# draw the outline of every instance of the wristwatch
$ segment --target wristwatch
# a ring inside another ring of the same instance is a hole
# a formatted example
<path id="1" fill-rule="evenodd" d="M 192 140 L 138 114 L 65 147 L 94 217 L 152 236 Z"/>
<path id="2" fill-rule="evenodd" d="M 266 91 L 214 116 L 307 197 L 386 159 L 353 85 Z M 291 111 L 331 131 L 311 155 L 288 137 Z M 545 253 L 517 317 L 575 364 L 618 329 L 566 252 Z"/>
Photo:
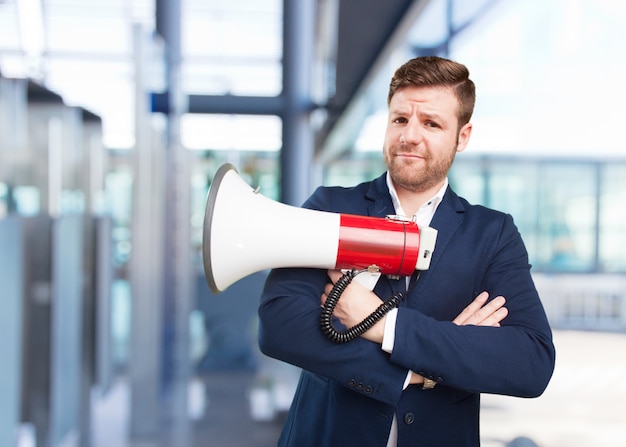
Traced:
<path id="1" fill-rule="evenodd" d="M 427 390 L 432 389 L 436 386 L 437 382 L 431 379 L 424 377 L 424 381 L 421 388 L 423 390 Z"/>

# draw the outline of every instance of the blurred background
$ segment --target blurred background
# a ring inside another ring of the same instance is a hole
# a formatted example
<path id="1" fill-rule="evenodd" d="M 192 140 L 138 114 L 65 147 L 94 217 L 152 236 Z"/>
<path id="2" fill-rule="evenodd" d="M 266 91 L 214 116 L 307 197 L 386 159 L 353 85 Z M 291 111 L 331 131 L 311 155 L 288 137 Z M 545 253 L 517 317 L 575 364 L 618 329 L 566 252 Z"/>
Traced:
<path id="1" fill-rule="evenodd" d="M 396 67 L 416 55 L 441 55 L 466 63 L 478 88 L 473 135 L 469 149 L 458 156 L 449 178 L 452 186 L 468 200 L 512 213 L 526 243 L 533 266 L 533 275 L 554 330 L 558 367 L 544 396 L 529 400 L 484 395 L 481 425 L 483 446 L 602 447 L 621 446 L 626 438 L 626 212 L 626 155 L 623 134 L 626 113 L 626 6 L 619 0 L 243 0 L 0 0 L 0 328 L 0 445 L 25 447 L 74 446 L 244 446 L 261 447 L 275 445 L 299 375 L 297 369 L 261 356 L 256 345 L 256 307 L 265 272 L 254 273 L 216 296 L 206 286 L 200 253 L 206 195 L 217 168 L 231 162 L 246 181 L 274 200 L 299 206 L 318 184 L 349 185 L 378 176 L 385 170 L 381 154 L 388 82 Z"/>

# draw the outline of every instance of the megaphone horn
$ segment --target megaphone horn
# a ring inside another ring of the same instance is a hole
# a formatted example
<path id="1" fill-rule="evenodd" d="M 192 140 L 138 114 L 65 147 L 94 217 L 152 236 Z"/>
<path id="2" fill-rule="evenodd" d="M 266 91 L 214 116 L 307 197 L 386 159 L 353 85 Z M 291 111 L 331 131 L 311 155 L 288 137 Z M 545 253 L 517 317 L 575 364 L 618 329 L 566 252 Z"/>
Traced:
<path id="1" fill-rule="evenodd" d="M 202 250 L 204 269 L 208 285 L 214 293 L 219 293 L 238 280 L 253 273 L 267 269 L 287 267 L 302 267 L 326 269 L 374 269 L 383 274 L 402 276 L 409 276 L 416 270 L 428 270 L 435 243 L 437 232 L 431 228 L 420 228 L 411 220 L 390 216 L 386 218 L 336 213 L 299 208 L 271 200 L 249 186 L 239 175 L 235 167 L 227 162 L 218 169 L 209 189 L 204 220 Z"/>

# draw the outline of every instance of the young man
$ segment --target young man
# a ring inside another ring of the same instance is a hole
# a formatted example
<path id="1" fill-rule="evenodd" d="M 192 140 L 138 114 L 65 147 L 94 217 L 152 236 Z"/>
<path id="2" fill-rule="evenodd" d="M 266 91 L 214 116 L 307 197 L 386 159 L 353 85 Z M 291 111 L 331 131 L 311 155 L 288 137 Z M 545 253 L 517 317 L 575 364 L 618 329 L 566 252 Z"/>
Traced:
<path id="1" fill-rule="evenodd" d="M 550 327 L 531 277 L 527 251 L 510 215 L 470 204 L 449 189 L 447 175 L 456 153 L 465 150 L 472 132 L 471 118 L 475 99 L 474 85 L 465 66 L 437 56 L 411 59 L 395 72 L 388 95 L 389 112 L 383 150 L 388 172 L 374 180 L 351 188 L 321 187 L 303 205 L 308 208 L 341 213 L 377 216 L 402 215 L 414 218 L 420 227 L 431 226 L 439 231 L 429 269 L 422 272 L 418 279 L 381 277 L 373 292 L 353 281 L 342 294 L 333 315 L 348 328 L 361 321 L 394 292 L 409 290 L 404 301 L 359 338 L 341 345 L 330 341 L 320 329 L 320 308 L 341 272 L 310 269 L 276 269 L 270 273 L 261 298 L 259 343 L 263 353 L 302 368 L 300 381 L 280 440 L 279 446 L 308 447 L 388 446 L 447 447 L 479 446 L 480 392 L 536 398 L 545 390 L 554 369 L 555 354 Z"/>

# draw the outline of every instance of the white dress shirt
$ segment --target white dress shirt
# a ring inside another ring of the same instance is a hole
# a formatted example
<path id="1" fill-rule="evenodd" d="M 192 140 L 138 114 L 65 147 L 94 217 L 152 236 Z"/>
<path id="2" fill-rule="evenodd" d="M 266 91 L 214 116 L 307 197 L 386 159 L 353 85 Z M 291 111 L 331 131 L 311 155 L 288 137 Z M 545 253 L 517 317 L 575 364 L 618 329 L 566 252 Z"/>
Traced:
<path id="1" fill-rule="evenodd" d="M 429 226 L 432 219 L 438 206 L 442 200 L 448 185 L 448 179 L 446 178 L 444 184 L 433 197 L 422 205 L 414 216 L 411 216 L 420 228 Z M 395 340 L 395 329 L 398 309 L 396 308 L 388 312 L 386 316 L 383 339 L 382 348 L 385 352 L 392 353 Z M 404 216 L 408 217 L 402 208 L 396 191 L 390 176 L 389 172 L 387 172 L 387 184 L 393 203 L 396 215 Z M 397 447 L 397 419 L 395 413 L 388 441 L 387 447 Z M 409 384 L 413 372 L 409 370 L 403 388 L 404 390 Z M 407 277 L 407 286 L 410 279 L 411 278 Z"/>

